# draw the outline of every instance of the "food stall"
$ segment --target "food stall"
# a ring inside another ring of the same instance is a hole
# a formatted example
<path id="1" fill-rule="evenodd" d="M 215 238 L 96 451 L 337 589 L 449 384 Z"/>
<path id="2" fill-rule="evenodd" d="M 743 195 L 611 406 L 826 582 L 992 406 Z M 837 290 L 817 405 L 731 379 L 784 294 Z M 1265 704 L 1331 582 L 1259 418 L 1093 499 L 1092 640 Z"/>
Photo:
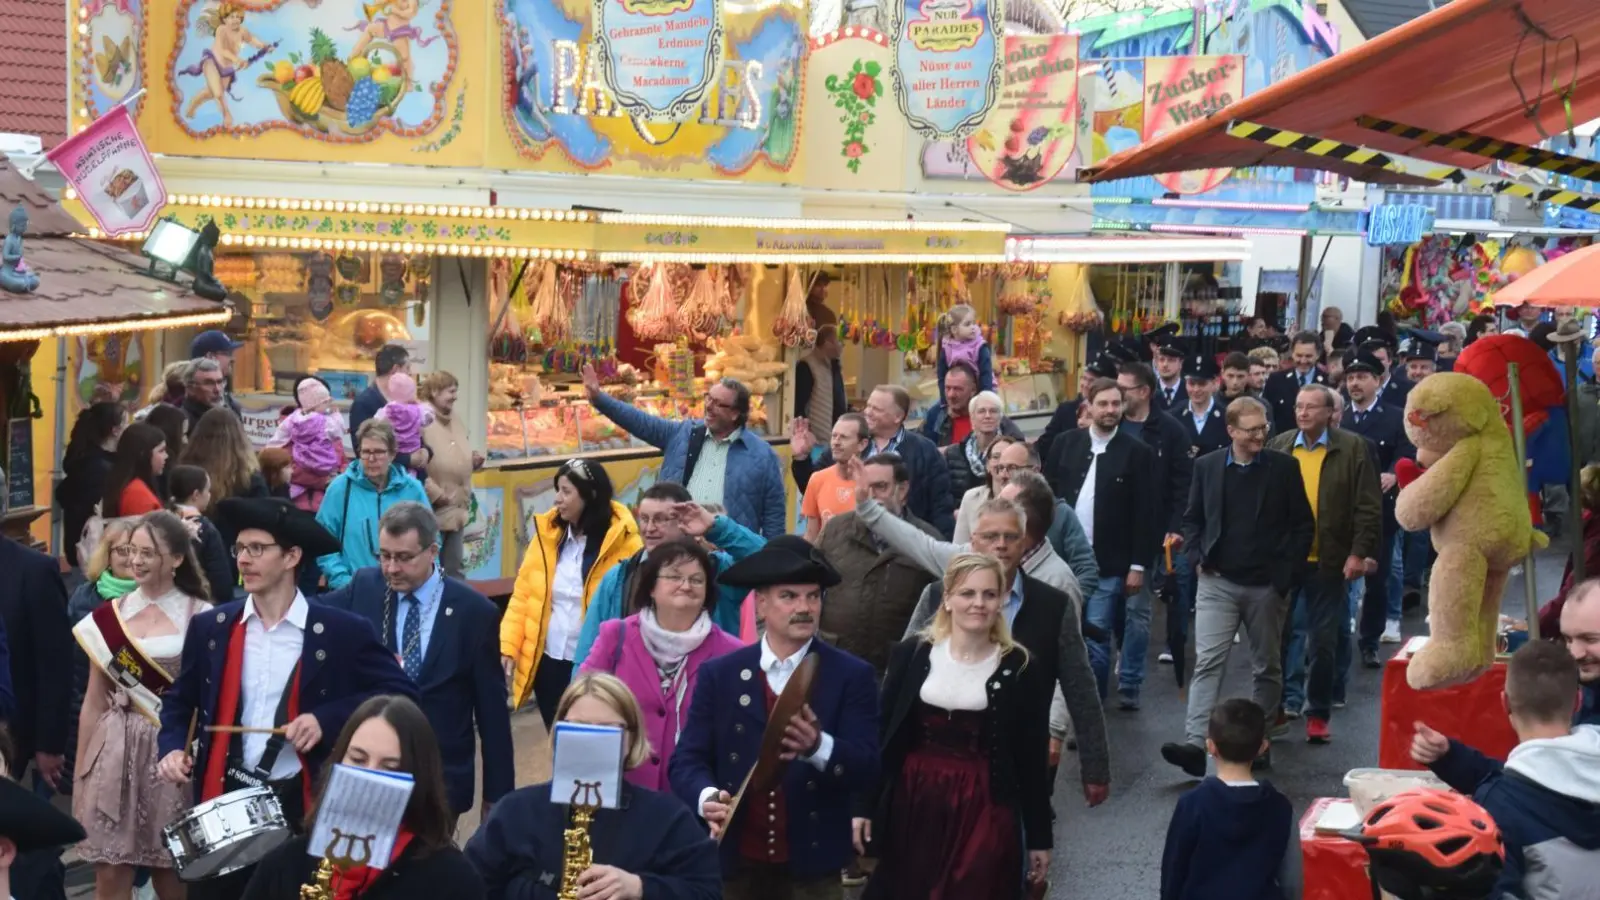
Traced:
<path id="1" fill-rule="evenodd" d="M 457 410 L 487 464 L 476 477 L 467 571 L 484 582 L 514 574 L 531 516 L 549 507 L 555 466 L 575 454 L 603 461 L 625 502 L 651 483 L 660 459 L 577 401 L 577 371 L 590 360 L 639 406 L 670 416 L 697 413 L 706 376 L 740 376 L 758 394 L 756 422 L 785 455 L 793 370 L 809 347 L 816 306 L 837 315 L 846 337 L 843 365 L 852 398 L 885 381 L 906 384 L 923 408 L 935 400 L 932 323 L 952 302 L 969 301 L 992 337 L 1002 398 L 1024 430 L 1040 429 L 1084 362 L 1083 318 L 1095 309 L 1085 270 L 1123 237 L 1086 235 L 1068 249 L 1008 250 L 1013 233 L 1090 232 L 1086 191 L 1071 180 L 1091 141 L 1076 124 L 1077 40 L 1068 34 L 1027 35 L 1028 23 L 986 23 L 983 40 L 954 52 L 967 79 L 904 79 L 923 52 L 913 32 L 809 21 L 810 5 L 791 0 L 744 3 L 703 0 L 667 11 L 668 23 L 608 21 L 620 9 L 560 0 L 503 0 L 494 4 L 278 0 L 239 5 L 207 0 L 70 0 L 71 127 L 75 132 L 125 100 L 167 187 L 162 217 L 221 229 L 214 270 L 240 315 L 229 330 L 241 342 L 231 386 L 254 439 L 269 435 L 301 374 L 321 375 L 344 404 L 373 379 L 372 357 L 384 343 L 404 343 L 417 371 L 448 370 L 462 383 Z M 1054 118 L 1029 130 L 1020 124 L 1030 102 L 1000 89 L 1025 62 Z M 184 358 L 192 329 L 140 347 L 138 373 L 147 385 L 168 361 Z M 1177 245 L 1135 241 L 1146 254 Z"/>
<path id="2" fill-rule="evenodd" d="M 185 288 L 151 275 L 140 257 L 121 248 L 79 238 L 80 224 L 63 210 L 51 194 L 0 153 L 0 215 L 10 226 L 0 264 L 0 410 L 4 410 L 5 429 L 0 435 L 0 468 L 4 469 L 7 494 L 0 506 L 0 531 L 16 539 L 43 543 L 49 538 L 53 477 L 71 417 L 83 403 L 120 398 L 131 381 L 135 394 L 140 383 L 137 361 L 145 337 L 162 331 L 217 327 L 233 318 L 230 307 L 195 296 Z M 55 378 L 37 377 L 51 371 Z"/>

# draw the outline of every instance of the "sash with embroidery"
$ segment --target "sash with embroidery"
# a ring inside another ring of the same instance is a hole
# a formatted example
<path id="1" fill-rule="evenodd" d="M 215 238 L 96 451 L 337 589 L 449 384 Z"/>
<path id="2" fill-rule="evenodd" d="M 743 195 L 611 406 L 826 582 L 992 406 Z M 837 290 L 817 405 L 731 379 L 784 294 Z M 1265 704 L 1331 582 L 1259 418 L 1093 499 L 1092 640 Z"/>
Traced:
<path id="1" fill-rule="evenodd" d="M 162 694 L 173 683 L 174 678 L 148 657 L 127 633 L 115 602 L 101 604 L 73 628 L 74 636 L 89 658 L 116 686 L 125 690 L 140 713 L 159 726 Z"/>

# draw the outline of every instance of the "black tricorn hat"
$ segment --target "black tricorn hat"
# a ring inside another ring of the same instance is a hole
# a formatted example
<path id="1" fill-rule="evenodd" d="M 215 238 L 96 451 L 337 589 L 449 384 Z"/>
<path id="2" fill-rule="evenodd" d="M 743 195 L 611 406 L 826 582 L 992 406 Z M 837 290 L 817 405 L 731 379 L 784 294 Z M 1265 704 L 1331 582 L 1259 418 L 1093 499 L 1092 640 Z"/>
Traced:
<path id="1" fill-rule="evenodd" d="M 340 552 L 342 548 L 341 543 L 318 522 L 313 514 L 297 507 L 289 501 L 279 498 L 229 498 L 219 502 L 217 506 L 218 519 L 232 528 L 235 533 L 248 529 L 263 530 L 271 535 L 282 548 L 299 547 L 307 557 L 315 558 Z"/>
<path id="2" fill-rule="evenodd" d="M 841 584 L 842 577 L 819 550 L 803 538 L 795 535 L 782 535 L 768 542 L 764 548 L 732 565 L 717 576 L 717 584 L 741 588 L 754 589 L 783 584 L 801 585 L 816 584 L 825 589 Z"/>
<path id="3" fill-rule="evenodd" d="M 57 809 L 47 800 L 8 778 L 0 775 L 0 836 L 8 839 L 15 844 L 18 853 L 71 845 L 86 839 L 85 830 L 73 817 Z"/>

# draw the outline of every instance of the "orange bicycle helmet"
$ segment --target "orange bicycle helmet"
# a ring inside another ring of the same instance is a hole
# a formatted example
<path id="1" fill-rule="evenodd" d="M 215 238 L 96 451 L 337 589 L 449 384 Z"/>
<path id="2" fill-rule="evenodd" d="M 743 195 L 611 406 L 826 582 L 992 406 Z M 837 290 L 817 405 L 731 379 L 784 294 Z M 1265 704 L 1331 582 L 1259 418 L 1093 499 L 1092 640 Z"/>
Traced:
<path id="1" fill-rule="evenodd" d="M 1346 837 L 1363 845 L 1369 853 L 1371 875 L 1376 885 L 1401 900 L 1482 900 L 1490 896 L 1504 866 L 1504 851 L 1499 829 L 1485 810 L 1469 798 L 1450 791 L 1418 788 L 1402 792 L 1378 804 L 1367 814 L 1359 830 L 1344 833 Z"/>

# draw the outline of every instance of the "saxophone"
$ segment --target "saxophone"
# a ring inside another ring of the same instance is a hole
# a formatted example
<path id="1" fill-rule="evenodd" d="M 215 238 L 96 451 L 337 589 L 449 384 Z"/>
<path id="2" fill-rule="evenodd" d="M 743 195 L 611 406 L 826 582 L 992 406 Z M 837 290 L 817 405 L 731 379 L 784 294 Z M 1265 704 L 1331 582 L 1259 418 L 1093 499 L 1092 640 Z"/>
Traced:
<path id="1" fill-rule="evenodd" d="M 370 860 L 372 843 L 377 835 L 356 836 L 344 834 L 339 828 L 333 828 L 331 839 L 323 855 L 311 882 L 302 886 L 299 893 L 299 900 L 331 900 L 333 893 L 332 879 L 335 873 L 357 866 L 365 866 Z M 342 854 L 335 853 L 335 848 L 342 839 L 346 844 L 346 851 Z M 358 845 L 364 849 L 358 852 Z"/>
<path id="2" fill-rule="evenodd" d="M 557 900 L 577 900 L 579 893 L 578 881 L 581 875 L 593 865 L 593 855 L 589 831 L 600 797 L 600 782 L 576 782 L 570 801 L 572 819 L 571 826 L 564 831 L 564 853 L 562 881 Z"/>

